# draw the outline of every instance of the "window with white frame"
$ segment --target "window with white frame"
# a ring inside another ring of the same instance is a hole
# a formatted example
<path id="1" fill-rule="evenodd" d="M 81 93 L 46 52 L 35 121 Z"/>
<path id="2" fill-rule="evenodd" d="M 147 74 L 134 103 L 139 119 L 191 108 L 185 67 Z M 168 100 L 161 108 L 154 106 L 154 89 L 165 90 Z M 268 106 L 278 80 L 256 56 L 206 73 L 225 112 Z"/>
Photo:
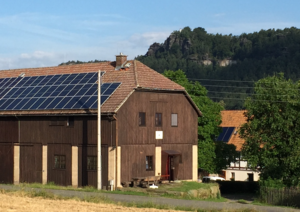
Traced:
<path id="1" fill-rule="evenodd" d="M 173 127 L 177 127 L 178 125 L 178 121 L 177 114 L 171 114 L 171 126 Z"/>

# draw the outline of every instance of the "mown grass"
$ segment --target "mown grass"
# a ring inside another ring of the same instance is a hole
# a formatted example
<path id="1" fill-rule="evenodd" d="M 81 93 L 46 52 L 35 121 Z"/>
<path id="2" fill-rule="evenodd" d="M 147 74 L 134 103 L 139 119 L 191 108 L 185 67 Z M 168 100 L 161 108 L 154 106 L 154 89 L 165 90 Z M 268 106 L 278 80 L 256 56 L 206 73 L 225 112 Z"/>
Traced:
<path id="1" fill-rule="evenodd" d="M 34 183 L 22 183 L 18 185 L 21 187 L 26 188 L 36 188 L 47 189 L 62 190 L 81 191 L 87 192 L 106 193 L 120 194 L 129 195 L 147 196 L 150 194 L 144 193 L 146 192 L 131 191 L 121 191 L 117 190 L 113 191 L 99 190 L 91 186 L 88 186 L 80 188 L 75 188 L 71 186 L 63 186 L 57 185 L 52 182 L 50 182 L 46 184 Z"/>
<path id="2" fill-rule="evenodd" d="M 217 202 L 227 202 L 227 199 L 222 197 L 216 198 L 211 198 L 201 199 L 190 196 L 180 196 L 172 194 L 163 194 L 159 196 L 169 198 L 176 199 L 180 199 L 193 200 L 202 201 Z"/>
<path id="3" fill-rule="evenodd" d="M 168 188 L 168 190 L 172 191 L 187 192 L 191 190 L 195 190 L 203 188 L 204 189 L 208 189 L 212 186 L 218 186 L 218 184 L 210 183 L 206 183 L 190 182 L 184 181 L 178 184 L 180 186 L 176 186 L 172 188 Z"/>
<path id="4" fill-rule="evenodd" d="M 119 202 L 117 203 L 104 196 L 94 196 L 86 197 L 82 199 L 80 199 L 77 197 L 64 197 L 56 195 L 50 192 L 42 191 L 34 191 L 36 190 L 28 191 L 23 191 L 25 190 L 17 191 L 5 190 L 1 189 L 0 192 L 2 194 L 6 194 L 18 196 L 23 197 L 37 198 L 37 197 L 45 199 L 58 200 L 73 200 L 94 203 L 114 204 L 126 207 L 143 208 L 153 208 L 157 209 L 174 210 L 188 211 L 207 212 L 257 212 L 256 210 L 250 209 L 224 209 L 220 210 L 212 209 L 206 210 L 208 209 L 202 209 L 191 207 L 178 206 L 174 207 L 174 206 L 160 204 L 156 204 L 152 202 L 140 203 L 133 202 L 127 203 L 121 203 Z"/>
<path id="5" fill-rule="evenodd" d="M 80 188 L 75 188 L 71 186 L 63 186 L 57 185 L 52 182 L 50 182 L 46 184 L 34 183 L 21 183 L 19 186 L 23 188 L 33 188 L 48 189 L 63 190 L 82 191 L 87 192 L 104 193 L 121 194 L 126 195 L 149 196 L 158 196 L 175 199 L 198 200 L 216 202 L 224 202 L 228 201 L 220 196 L 216 198 L 201 199 L 192 197 L 187 195 L 183 196 L 171 194 L 163 193 L 159 194 L 150 192 L 129 190 L 117 190 L 113 191 L 99 190 L 91 186 L 88 186 Z M 191 190 L 194 190 L 202 188 L 204 189 L 208 189 L 212 186 L 217 185 L 212 183 L 207 184 L 195 182 L 189 182 L 183 181 L 183 182 L 169 186 L 166 187 L 162 186 L 159 187 L 159 190 L 166 190 L 178 192 L 187 192 Z"/>

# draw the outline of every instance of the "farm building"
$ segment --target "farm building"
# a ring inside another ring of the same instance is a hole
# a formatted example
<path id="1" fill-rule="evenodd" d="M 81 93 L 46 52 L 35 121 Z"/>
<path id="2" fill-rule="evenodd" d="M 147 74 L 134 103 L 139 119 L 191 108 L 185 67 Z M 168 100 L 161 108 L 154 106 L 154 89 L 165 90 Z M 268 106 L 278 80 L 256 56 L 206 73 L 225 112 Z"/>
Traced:
<path id="1" fill-rule="evenodd" d="M 238 158 L 236 158 L 236 163 L 231 163 L 229 167 L 225 171 L 224 169 L 222 175 L 226 180 L 245 181 L 259 181 L 259 172 L 251 169 L 248 165 L 247 161 L 242 158 L 241 151 L 242 147 L 245 141 L 239 135 L 238 131 L 242 124 L 246 123 L 246 118 L 244 115 L 245 110 L 225 110 L 221 111 L 222 121 L 221 125 L 222 129 L 221 133 L 216 140 L 225 142 L 229 144 L 232 144 L 236 146 L 236 150 L 240 153 Z"/>
<path id="2" fill-rule="evenodd" d="M 198 143 L 197 139 L 198 125 L 198 118 L 201 113 L 182 86 L 175 83 L 136 60 L 127 61 L 127 56 L 121 54 L 116 56 L 116 62 L 105 62 L 63 66 L 6 70 L 0 71 L 0 183 L 36 182 L 41 183 L 53 182 L 60 185 L 84 186 L 88 185 L 97 187 L 97 101 L 98 71 L 101 70 L 101 136 L 102 182 L 103 187 L 109 186 L 109 181 L 113 180 L 115 188 L 121 186 L 122 182 L 127 182 L 136 177 L 159 176 L 171 180 L 197 180 Z"/>

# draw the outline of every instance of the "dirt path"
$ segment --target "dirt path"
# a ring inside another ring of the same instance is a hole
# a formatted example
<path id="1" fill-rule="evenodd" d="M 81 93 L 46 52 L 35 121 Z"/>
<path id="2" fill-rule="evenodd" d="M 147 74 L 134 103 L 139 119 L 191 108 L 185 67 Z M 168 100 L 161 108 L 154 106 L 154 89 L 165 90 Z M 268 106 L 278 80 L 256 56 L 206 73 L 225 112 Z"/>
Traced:
<path id="1" fill-rule="evenodd" d="M 173 210 L 165 210 L 138 208 L 131 208 L 110 204 L 94 203 L 90 203 L 72 200 L 50 200 L 39 198 L 32 198 L 21 196 L 14 194 L 0 194 L 0 212 L 30 212 L 34 211 L 39 212 L 39 211 L 44 212 L 100 212 L 116 212 L 114 211 L 130 212 L 176 212 Z"/>

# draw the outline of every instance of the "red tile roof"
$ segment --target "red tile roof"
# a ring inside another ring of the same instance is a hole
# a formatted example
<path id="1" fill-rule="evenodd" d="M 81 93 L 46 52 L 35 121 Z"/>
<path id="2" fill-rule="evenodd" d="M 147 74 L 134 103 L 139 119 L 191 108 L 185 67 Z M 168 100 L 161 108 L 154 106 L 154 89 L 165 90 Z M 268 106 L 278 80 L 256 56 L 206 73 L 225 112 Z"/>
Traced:
<path id="1" fill-rule="evenodd" d="M 235 131 L 239 131 L 238 130 L 242 124 L 246 123 L 246 118 L 244 115 L 245 110 L 223 110 L 225 111 L 221 111 L 222 120 L 221 127 L 235 127 Z M 235 145 L 237 150 L 240 151 L 244 142 L 245 142 L 244 139 L 240 138 L 239 133 L 233 133 L 228 143 L 229 144 L 233 144 Z"/>
<path id="2" fill-rule="evenodd" d="M 107 72 L 103 75 L 102 82 L 121 82 L 120 86 L 102 106 L 101 109 L 102 113 L 116 113 L 118 110 L 127 99 L 137 88 L 144 89 L 175 91 L 182 91 L 188 96 L 184 88 L 148 67 L 137 60 L 127 61 L 130 62 L 131 66 L 125 70 L 115 70 L 115 62 L 88 63 L 75 65 L 67 65 L 51 67 L 33 68 L 6 70 L 0 71 L 0 78 L 16 77 L 23 73 L 27 76 L 53 75 L 58 74 L 82 73 L 91 72 L 96 72 L 99 70 Z M 53 109 L 52 111 L 1 111 L 0 114 L 35 114 L 54 113 Z M 80 110 L 74 110 L 70 111 L 62 110 L 55 110 L 55 113 L 86 113 L 86 111 Z M 191 100 L 190 97 L 188 97 L 200 116 L 201 113 Z M 91 110 L 90 113 L 95 113 L 96 111 Z"/>

